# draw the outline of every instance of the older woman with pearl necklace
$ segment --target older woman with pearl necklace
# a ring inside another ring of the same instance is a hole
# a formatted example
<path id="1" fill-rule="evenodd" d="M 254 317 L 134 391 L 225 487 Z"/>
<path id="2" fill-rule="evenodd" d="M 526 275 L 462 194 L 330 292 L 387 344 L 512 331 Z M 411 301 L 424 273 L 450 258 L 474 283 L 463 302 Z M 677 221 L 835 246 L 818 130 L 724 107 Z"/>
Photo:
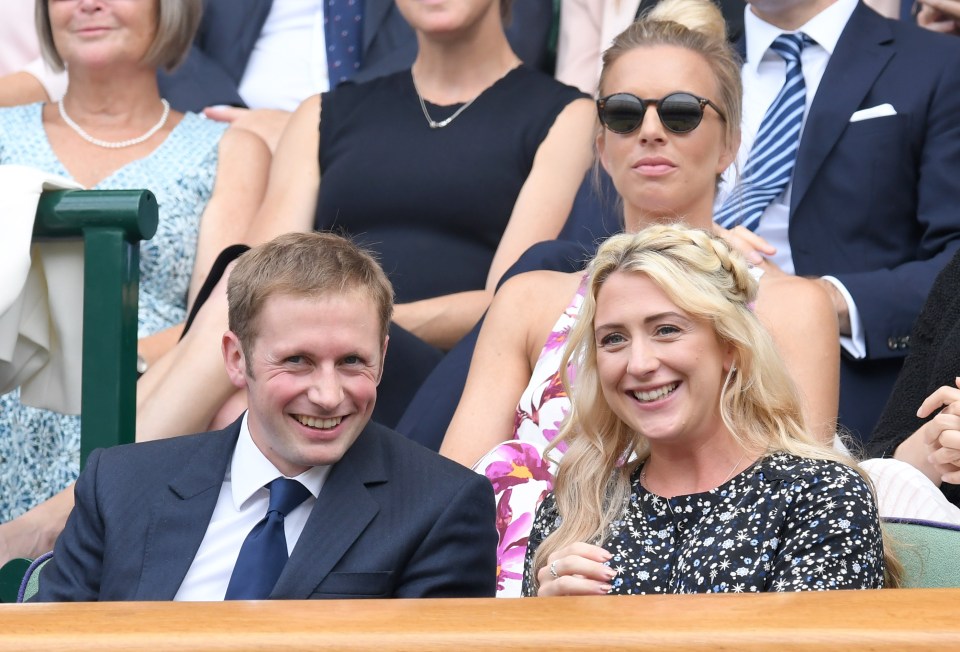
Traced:
<path id="1" fill-rule="evenodd" d="M 69 87 L 61 102 L 0 109 L 0 163 L 26 165 L 71 178 L 88 189 L 150 188 L 157 197 L 160 209 L 158 234 L 141 245 L 139 330 L 139 352 L 144 365 L 156 362 L 175 344 L 184 320 L 214 258 L 223 247 L 243 237 L 265 189 L 269 152 L 260 139 L 242 130 L 231 130 L 196 115 L 174 112 L 157 91 L 157 68 L 173 69 L 186 54 L 199 21 L 201 0 L 39 0 L 35 5 L 42 52 L 53 67 L 68 70 Z M 62 490 L 74 480 L 79 470 L 79 418 L 23 406 L 16 392 L 0 397 L 0 444 L 4 461 L 0 474 L 0 519 L 6 521 L 56 494 L 53 500 L 0 527 L 0 562 L 14 556 L 32 556 L 49 550 L 72 505 L 72 494 Z"/>

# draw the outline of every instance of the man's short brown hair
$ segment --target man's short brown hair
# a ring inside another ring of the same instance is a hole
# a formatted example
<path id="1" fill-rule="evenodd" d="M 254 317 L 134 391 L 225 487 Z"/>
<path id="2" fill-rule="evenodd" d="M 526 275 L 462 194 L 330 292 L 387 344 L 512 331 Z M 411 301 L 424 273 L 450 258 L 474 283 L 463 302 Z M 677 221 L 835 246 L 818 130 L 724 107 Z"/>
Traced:
<path id="1" fill-rule="evenodd" d="M 243 254 L 230 274 L 227 288 L 229 328 L 237 337 L 249 361 L 257 334 L 257 320 L 267 299 L 276 295 L 315 298 L 352 292 L 359 292 L 369 297 L 376 307 L 380 321 L 381 341 L 385 341 L 393 309 L 393 290 L 389 280 L 373 256 L 343 237 L 329 233 L 289 233 L 280 236 Z"/>

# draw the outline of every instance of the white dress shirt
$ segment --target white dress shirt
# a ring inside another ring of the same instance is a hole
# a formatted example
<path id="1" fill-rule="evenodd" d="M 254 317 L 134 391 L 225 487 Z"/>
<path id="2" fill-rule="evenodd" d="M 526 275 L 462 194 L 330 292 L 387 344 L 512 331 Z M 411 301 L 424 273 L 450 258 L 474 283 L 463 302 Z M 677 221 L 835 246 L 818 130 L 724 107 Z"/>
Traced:
<path id="1" fill-rule="evenodd" d="M 271 8 L 246 67 L 238 89 L 240 96 L 250 108 L 267 108 L 293 111 L 306 97 L 329 90 L 322 2 L 315 0 L 273 0 Z"/>
<path id="2" fill-rule="evenodd" d="M 283 475 L 263 454 L 252 440 L 248 426 L 248 415 L 245 414 L 241 423 L 238 441 L 220 491 L 216 506 L 199 549 L 174 599 L 178 601 L 214 601 L 223 600 L 241 547 L 249 532 L 266 514 L 269 503 L 269 490 L 264 486 Z M 284 524 L 288 553 L 293 550 L 302 532 L 331 467 L 317 465 L 292 479 L 301 482 L 312 494 L 285 517 Z"/>
<path id="3" fill-rule="evenodd" d="M 745 11 L 744 29 L 746 42 L 746 59 L 742 69 L 744 100 L 741 144 L 735 169 L 730 167 L 725 175 L 715 206 L 719 208 L 732 188 L 736 179 L 736 170 L 744 168 L 764 115 L 778 94 L 785 80 L 786 66 L 782 58 L 770 49 L 772 42 L 785 31 L 760 19 L 747 4 Z M 806 89 L 806 105 L 804 121 L 816 94 L 827 65 L 843 30 L 857 5 L 859 0 L 837 0 L 795 31 L 804 33 L 816 42 L 803 48 L 801 61 Z M 792 180 L 781 195 L 774 199 L 764 212 L 756 232 L 778 250 L 771 260 L 788 274 L 796 273 L 788 237 L 789 210 L 792 187 Z M 856 358 L 863 358 L 866 354 L 865 334 L 855 302 L 844 286 L 834 276 L 823 277 L 839 289 L 847 303 L 850 316 L 852 337 L 840 337 L 844 349 Z"/>

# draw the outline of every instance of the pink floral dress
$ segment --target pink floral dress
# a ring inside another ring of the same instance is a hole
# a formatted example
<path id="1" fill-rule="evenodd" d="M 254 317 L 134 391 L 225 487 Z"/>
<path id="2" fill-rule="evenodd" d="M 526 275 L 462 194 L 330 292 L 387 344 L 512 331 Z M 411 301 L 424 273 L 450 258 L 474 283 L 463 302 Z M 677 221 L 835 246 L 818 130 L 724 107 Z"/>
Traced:
<path id="1" fill-rule="evenodd" d="M 526 547 L 537 508 L 553 487 L 553 477 L 558 459 L 565 449 L 562 444 L 551 453 L 551 459 L 546 459 L 543 453 L 548 444 L 557 436 L 570 404 L 560 379 L 560 363 L 568 335 L 577 318 L 586 290 L 586 276 L 573 299 L 555 324 L 537 361 L 530 382 L 521 397 L 515 413 L 514 439 L 499 444 L 474 465 L 474 470 L 487 476 L 494 488 L 497 502 L 497 527 L 499 535 L 497 597 L 520 597 Z"/>

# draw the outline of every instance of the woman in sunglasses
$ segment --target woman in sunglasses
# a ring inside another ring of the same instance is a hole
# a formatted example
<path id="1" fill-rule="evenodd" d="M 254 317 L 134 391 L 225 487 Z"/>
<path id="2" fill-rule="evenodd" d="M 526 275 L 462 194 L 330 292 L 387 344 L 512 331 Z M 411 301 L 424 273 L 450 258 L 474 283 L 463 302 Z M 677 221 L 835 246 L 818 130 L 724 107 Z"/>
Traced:
<path id="1" fill-rule="evenodd" d="M 647 18 L 628 27 L 605 54 L 597 104 L 602 127 L 595 137 L 599 161 L 610 175 L 622 200 L 625 229 L 631 233 L 655 223 L 683 222 L 694 227 L 710 229 L 718 176 L 732 163 L 739 145 L 742 98 L 739 61 L 726 42 L 722 18 L 715 6 L 705 0 L 664 0 Z M 518 595 L 526 543 L 536 507 L 552 486 L 552 466 L 542 451 L 556 436 L 570 405 L 560 380 L 560 356 L 570 328 L 579 311 L 585 289 L 583 274 L 536 272 L 510 279 L 498 292 L 481 331 L 462 398 L 439 452 L 489 476 L 499 499 L 499 595 Z M 833 440 L 839 390 L 839 343 L 830 299 L 810 280 L 766 274 L 762 279 L 756 313 L 769 330 L 802 393 L 807 424 L 824 442 Z M 563 444 L 551 453 L 554 462 L 564 450 Z M 694 31 L 685 24 L 704 25 Z"/>
<path id="2" fill-rule="evenodd" d="M 784 591 L 883 588 L 885 567 L 892 571 L 888 585 L 897 585 L 898 563 L 886 563 L 880 522 L 869 481 L 850 458 L 814 438 L 805 426 L 798 393 L 768 333 L 753 312 L 758 286 L 744 259 L 723 240 L 704 231 L 675 225 L 654 225 L 638 233 L 614 236 L 602 244 L 590 266 L 583 306 L 563 358 L 563 367 L 576 359 L 576 384 L 563 380 L 571 396 L 571 413 L 554 444 L 568 446 L 557 471 L 556 488 L 539 509 L 527 547 L 523 592 L 526 596 Z"/>

